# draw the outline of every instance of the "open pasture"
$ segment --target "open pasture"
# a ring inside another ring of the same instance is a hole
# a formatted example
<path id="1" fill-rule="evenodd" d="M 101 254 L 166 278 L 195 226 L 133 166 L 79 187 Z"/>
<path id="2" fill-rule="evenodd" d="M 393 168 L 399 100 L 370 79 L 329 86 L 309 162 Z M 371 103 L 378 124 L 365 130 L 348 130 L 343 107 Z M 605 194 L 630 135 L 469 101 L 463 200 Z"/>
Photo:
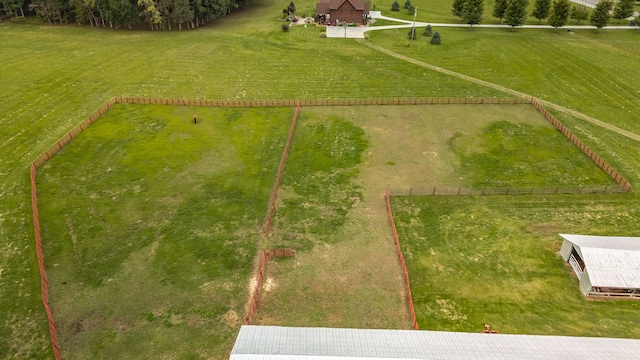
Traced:
<path id="1" fill-rule="evenodd" d="M 404 188 L 442 184 L 453 186 L 508 186 L 613 184 L 612 180 L 555 129 L 530 105 L 415 105 L 397 106 L 308 107 L 301 110 L 279 198 L 278 208 L 269 243 L 272 247 L 293 247 L 297 250 L 295 259 L 274 260 L 269 265 L 257 318 L 258 324 L 280 324 L 296 326 L 316 326 L 394 328 L 407 328 L 409 323 L 400 273 L 389 231 L 383 196 L 386 187 Z"/>
<path id="2" fill-rule="evenodd" d="M 640 302 L 632 300 L 587 300 L 580 292 L 577 278 L 558 254 L 561 244 L 559 233 L 637 236 L 638 208 L 620 202 L 621 195 L 559 195 L 555 196 L 455 196 L 391 197 L 394 216 L 411 281 L 411 288 L 420 329 L 480 332 L 486 323 L 502 333 L 640 338 L 640 332 L 637 326 Z"/>
<path id="3" fill-rule="evenodd" d="M 190 357 L 223 358 L 227 356 L 244 315 L 250 275 L 259 240 L 259 232 L 292 114 L 291 108 L 203 108 L 117 104 L 38 170 L 39 208 L 52 311 L 57 325 L 62 353 L 65 358 L 131 358 Z M 198 114 L 198 124 L 193 124 L 192 116 Z"/>

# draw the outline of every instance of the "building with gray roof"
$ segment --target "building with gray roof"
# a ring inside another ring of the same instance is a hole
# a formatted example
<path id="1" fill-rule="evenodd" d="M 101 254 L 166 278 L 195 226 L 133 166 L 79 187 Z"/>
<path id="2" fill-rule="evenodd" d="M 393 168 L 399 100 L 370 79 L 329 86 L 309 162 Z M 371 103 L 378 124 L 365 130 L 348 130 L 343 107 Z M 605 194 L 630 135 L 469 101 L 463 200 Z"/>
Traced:
<path id="1" fill-rule="evenodd" d="M 640 353 L 640 340 L 630 339 L 527 335 L 450 332 L 438 331 L 354 329 L 261 326 L 244 325 L 241 329 L 231 353 L 230 360 L 361 360 L 365 359 L 388 360 L 404 359 L 453 360 L 469 359 L 486 360 L 541 360 L 578 360 L 637 359 Z"/>
<path id="2" fill-rule="evenodd" d="M 560 252 L 563 259 L 569 263 L 579 280 L 580 288 L 585 296 L 610 296 L 640 298 L 640 237 L 596 236 L 568 234 L 560 234 L 564 239 Z"/>

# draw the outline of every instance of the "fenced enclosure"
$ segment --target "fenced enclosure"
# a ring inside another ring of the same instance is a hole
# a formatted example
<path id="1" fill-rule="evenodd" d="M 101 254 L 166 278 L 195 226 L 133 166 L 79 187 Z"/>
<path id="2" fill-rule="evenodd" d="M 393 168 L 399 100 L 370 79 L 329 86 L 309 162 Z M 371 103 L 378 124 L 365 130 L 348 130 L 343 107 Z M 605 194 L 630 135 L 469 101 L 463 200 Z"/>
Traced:
<path id="1" fill-rule="evenodd" d="M 415 309 L 412 297 L 408 270 L 402 252 L 400 245 L 399 239 L 392 212 L 390 202 L 390 195 L 388 189 L 385 192 L 385 198 L 386 206 L 393 235 L 396 247 L 397 254 L 402 268 L 406 286 L 407 294 L 407 301 L 412 321 L 412 325 L 414 330 L 418 330 L 419 328 L 416 317 L 415 313 Z"/>
<path id="2" fill-rule="evenodd" d="M 31 165 L 31 194 L 37 255 L 40 269 L 42 298 L 49 324 L 51 340 L 56 359 L 62 359 L 61 355 L 54 320 L 49 307 L 48 292 L 48 282 L 44 264 L 37 205 L 37 191 L 35 179 L 37 169 L 96 120 L 117 103 L 159 105 L 198 106 L 247 108 L 254 107 L 296 107 L 287 141 L 278 170 L 276 183 L 273 189 L 263 228 L 263 235 L 268 238 L 272 220 L 276 210 L 276 201 L 293 135 L 295 130 L 296 120 L 301 107 L 306 106 L 430 105 L 451 104 L 533 104 L 538 111 L 596 164 L 614 179 L 618 185 L 584 186 L 550 186 L 491 188 L 475 188 L 438 186 L 417 188 L 389 189 L 387 193 L 387 204 L 392 225 L 394 228 L 388 197 L 400 195 L 540 195 L 567 194 L 619 194 L 629 192 L 631 185 L 624 177 L 574 135 L 533 98 L 390 98 L 344 99 L 270 100 L 203 100 L 156 98 L 116 96 L 109 100 L 86 119 L 72 129 L 46 151 L 36 158 Z M 266 260 L 273 255 L 263 250 L 260 255 L 255 286 L 251 290 L 250 301 L 250 311 L 246 319 L 249 324 L 253 323 L 264 272 Z M 394 231 L 407 286 L 409 307 L 412 314 L 413 326 L 418 329 L 412 302 L 407 269 L 401 254 L 397 235 Z"/>
<path id="3" fill-rule="evenodd" d="M 428 196 L 451 195 L 550 195 L 573 194 L 624 194 L 628 192 L 617 184 L 615 185 L 600 185 L 578 186 L 543 186 L 521 187 L 466 187 L 438 186 L 399 188 L 389 188 L 388 191 L 391 196 Z"/>
<path id="4" fill-rule="evenodd" d="M 626 192 L 630 191 L 631 185 L 624 177 L 578 138 L 567 128 L 542 106 L 539 102 L 531 98 L 531 102 L 540 113 L 553 125 L 594 162 L 599 167 L 607 173 L 613 180 L 619 184 L 622 189 Z"/>

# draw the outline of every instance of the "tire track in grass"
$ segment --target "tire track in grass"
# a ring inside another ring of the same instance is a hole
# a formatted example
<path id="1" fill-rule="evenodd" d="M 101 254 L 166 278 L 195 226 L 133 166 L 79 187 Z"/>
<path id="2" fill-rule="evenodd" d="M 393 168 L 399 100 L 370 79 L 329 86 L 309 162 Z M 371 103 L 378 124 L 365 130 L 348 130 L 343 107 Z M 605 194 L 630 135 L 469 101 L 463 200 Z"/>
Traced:
<path id="1" fill-rule="evenodd" d="M 394 52 L 361 39 L 355 40 L 373 49 L 398 59 L 406 61 L 425 68 L 462 79 L 516 96 L 521 97 L 533 98 L 544 106 L 548 107 L 578 118 L 618 134 L 640 142 L 640 135 L 620 128 L 589 116 L 577 111 L 530 95 L 525 93 L 472 77 L 423 62 Z"/>

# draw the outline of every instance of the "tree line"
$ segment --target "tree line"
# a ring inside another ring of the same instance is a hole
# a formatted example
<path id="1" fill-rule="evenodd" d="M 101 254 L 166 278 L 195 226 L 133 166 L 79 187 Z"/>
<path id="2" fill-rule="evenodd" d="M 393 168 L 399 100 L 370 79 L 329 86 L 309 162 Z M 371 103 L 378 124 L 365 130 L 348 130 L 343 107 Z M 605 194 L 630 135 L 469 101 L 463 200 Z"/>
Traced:
<path id="1" fill-rule="evenodd" d="M 253 0 L 0 0 L 0 13 L 4 13 L 8 18 L 24 17 L 25 13 L 39 16 L 50 24 L 76 22 L 80 24 L 88 24 L 93 27 L 130 28 L 141 23 L 147 23 L 151 30 L 165 29 L 169 30 L 198 27 L 250 4 Z"/>
<path id="2" fill-rule="evenodd" d="M 571 5 L 569 0 L 535 0 L 534 7 L 531 15 L 538 19 L 539 24 L 546 19 L 549 25 L 553 26 L 554 30 L 567 24 L 569 18 L 576 19 L 578 22 L 589 19 L 591 25 L 595 26 L 598 30 L 608 25 L 612 17 L 620 22 L 621 20 L 633 16 L 635 0 L 621 0 L 614 2 L 610 0 L 601 0 L 591 12 L 586 7 L 579 5 Z M 512 27 L 512 31 L 517 26 L 523 25 L 528 16 L 527 11 L 529 0 L 495 0 L 492 16 L 499 19 Z M 465 22 L 471 26 L 481 23 L 484 12 L 484 0 L 453 0 L 452 7 L 452 14 L 459 17 Z"/>

